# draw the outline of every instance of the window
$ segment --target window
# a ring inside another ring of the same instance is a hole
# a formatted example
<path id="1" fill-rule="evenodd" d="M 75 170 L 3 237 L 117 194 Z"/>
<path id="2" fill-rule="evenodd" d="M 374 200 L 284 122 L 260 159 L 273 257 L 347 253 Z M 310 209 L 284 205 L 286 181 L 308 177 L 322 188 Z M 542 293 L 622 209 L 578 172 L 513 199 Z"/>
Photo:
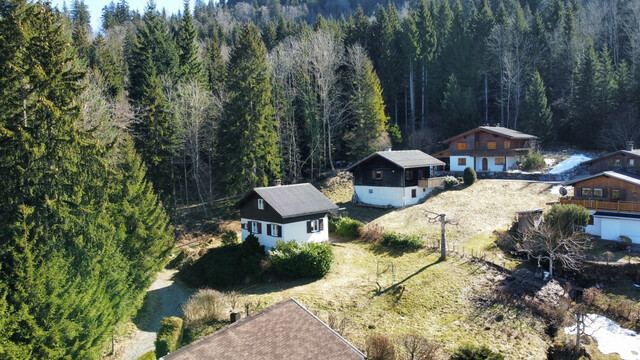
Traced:
<path id="1" fill-rule="evenodd" d="M 590 197 L 591 195 L 591 188 L 582 188 L 582 196 L 585 197 Z"/>
<path id="2" fill-rule="evenodd" d="M 511 147 L 511 141 L 509 140 L 505 140 L 504 143 L 504 149 L 510 149 Z"/>
<path id="3" fill-rule="evenodd" d="M 629 159 L 628 161 L 628 165 L 631 166 L 635 166 L 635 159 Z"/>
<path id="4" fill-rule="evenodd" d="M 307 221 L 307 232 L 309 233 L 313 233 L 322 231 L 324 228 L 324 218 L 319 218 L 321 219 L 311 220 Z"/>
<path id="5" fill-rule="evenodd" d="M 465 166 L 466 164 L 466 158 L 458 158 L 458 165 L 461 166 Z"/>
<path id="6" fill-rule="evenodd" d="M 496 158 L 495 159 L 495 165 L 503 165 L 504 163 L 504 158 L 502 157 L 498 157 Z"/>
<path id="7" fill-rule="evenodd" d="M 373 193 L 373 189 L 369 189 L 369 194 L 372 194 Z"/>
<path id="8" fill-rule="evenodd" d="M 411 170 L 407 170 L 406 173 L 406 180 L 412 180 L 413 176 L 413 171 Z"/>
<path id="9" fill-rule="evenodd" d="M 611 192 L 611 196 L 612 200 L 617 201 L 621 200 L 620 199 L 620 190 L 612 190 Z"/>
<path id="10" fill-rule="evenodd" d="M 496 142 L 494 141 L 489 141 L 491 142 L 487 142 L 487 149 L 494 150 L 496 149 Z"/>
<path id="11" fill-rule="evenodd" d="M 261 232 L 261 223 L 260 223 L 256 221 L 252 221 L 251 224 L 251 233 L 258 234 L 262 233 Z"/>
<path id="12" fill-rule="evenodd" d="M 621 162 L 620 158 L 616 158 L 614 161 L 614 166 L 620 166 L 621 164 Z"/>
<path id="13" fill-rule="evenodd" d="M 593 191 L 593 196 L 596 197 L 602 197 L 603 195 L 603 190 L 600 188 L 594 188 Z"/>
<path id="14" fill-rule="evenodd" d="M 382 180 L 383 178 L 383 171 L 381 170 L 376 170 L 372 171 L 372 178 L 376 180 Z"/>
<path id="15" fill-rule="evenodd" d="M 457 142 L 457 150 L 467 150 L 467 143 L 463 142 L 459 142 L 458 144 Z"/>
<path id="16" fill-rule="evenodd" d="M 263 210 L 264 208 L 264 200 L 262 199 L 258 199 L 257 204 L 258 209 Z"/>
<path id="17" fill-rule="evenodd" d="M 416 191 L 416 189 L 412 189 L 411 193 L 411 197 L 414 198 L 417 196 Z"/>
<path id="18" fill-rule="evenodd" d="M 281 237 L 282 235 L 282 230 L 281 225 L 275 224 L 270 224 L 267 229 L 267 235 L 275 237 Z"/>

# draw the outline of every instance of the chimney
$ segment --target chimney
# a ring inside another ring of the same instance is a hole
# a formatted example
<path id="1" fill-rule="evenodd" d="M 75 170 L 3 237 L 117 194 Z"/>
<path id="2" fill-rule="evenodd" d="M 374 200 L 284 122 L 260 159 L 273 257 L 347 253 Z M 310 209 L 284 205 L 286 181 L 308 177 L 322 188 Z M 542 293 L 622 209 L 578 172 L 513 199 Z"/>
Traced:
<path id="1" fill-rule="evenodd" d="M 633 151 L 634 149 L 634 141 L 627 141 L 626 144 L 626 150 L 629 151 Z"/>
<path id="2" fill-rule="evenodd" d="M 231 323 L 234 323 L 240 320 L 242 316 L 240 312 L 232 312 L 230 315 L 230 319 Z"/>
<path id="3" fill-rule="evenodd" d="M 281 179 L 277 179 L 275 180 L 274 181 L 274 186 L 281 186 L 282 184 L 282 183 Z"/>

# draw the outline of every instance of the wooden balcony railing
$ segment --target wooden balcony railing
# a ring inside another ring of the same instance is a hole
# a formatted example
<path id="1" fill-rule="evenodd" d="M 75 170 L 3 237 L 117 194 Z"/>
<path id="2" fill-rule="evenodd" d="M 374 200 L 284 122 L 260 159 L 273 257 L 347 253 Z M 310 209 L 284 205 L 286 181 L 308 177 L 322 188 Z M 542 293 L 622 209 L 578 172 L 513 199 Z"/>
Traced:
<path id="1" fill-rule="evenodd" d="M 444 181 L 445 177 L 432 177 L 434 178 L 424 179 L 419 179 L 418 182 L 418 186 L 422 188 L 431 188 L 438 187 L 442 186 Z"/>
<path id="2" fill-rule="evenodd" d="M 562 198 L 558 201 L 562 204 L 573 204 L 580 205 L 588 209 L 592 210 L 596 210 L 619 212 L 636 212 L 640 213 L 640 202 L 614 201 L 585 200 L 565 198 Z"/>

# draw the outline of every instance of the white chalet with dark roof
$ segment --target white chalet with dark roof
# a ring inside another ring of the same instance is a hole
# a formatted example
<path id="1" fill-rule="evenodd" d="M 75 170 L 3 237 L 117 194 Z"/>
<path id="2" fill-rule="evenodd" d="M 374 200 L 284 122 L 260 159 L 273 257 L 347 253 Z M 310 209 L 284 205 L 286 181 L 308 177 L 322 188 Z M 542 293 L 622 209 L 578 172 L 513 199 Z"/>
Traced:
<path id="1" fill-rule="evenodd" d="M 250 234 L 254 234 L 267 249 L 274 248 L 277 240 L 296 241 L 300 243 L 328 241 L 328 213 L 338 210 L 338 206 L 333 203 L 310 183 L 255 188 L 243 197 L 238 203 L 241 215 L 242 241 Z"/>

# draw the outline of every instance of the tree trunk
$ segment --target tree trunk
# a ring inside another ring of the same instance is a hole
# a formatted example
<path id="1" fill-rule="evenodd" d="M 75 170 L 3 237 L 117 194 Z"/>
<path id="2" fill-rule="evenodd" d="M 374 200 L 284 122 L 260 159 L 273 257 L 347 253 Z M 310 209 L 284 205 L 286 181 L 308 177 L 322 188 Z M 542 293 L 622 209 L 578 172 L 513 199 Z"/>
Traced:
<path id="1" fill-rule="evenodd" d="M 488 124 L 488 78 L 487 71 L 485 71 L 484 82 L 484 93 L 485 113 L 485 124 Z"/>
<path id="2" fill-rule="evenodd" d="M 187 150 L 183 151 L 183 168 L 184 174 L 185 194 L 185 201 L 187 206 L 189 205 L 189 201 L 188 184 L 187 170 L 186 163 L 187 165 L 186 158 L 186 151 Z"/>
<path id="3" fill-rule="evenodd" d="M 440 259 L 445 261 L 446 257 L 446 241 L 445 224 L 446 226 L 445 214 L 440 214 L 441 228 L 441 255 Z"/>
<path id="4" fill-rule="evenodd" d="M 425 95 L 426 71 L 426 67 L 423 60 L 422 64 L 421 81 L 421 129 L 424 130 L 425 128 Z"/>
<path id="5" fill-rule="evenodd" d="M 332 150 L 331 146 L 332 140 L 332 131 L 330 123 L 328 121 L 327 125 L 328 127 L 327 131 L 328 139 L 328 155 L 331 169 L 334 170 L 335 170 L 335 168 L 332 159 Z"/>
<path id="6" fill-rule="evenodd" d="M 414 82 L 414 72 L 413 61 L 414 60 L 410 59 L 410 69 L 409 78 L 410 106 L 411 109 L 410 114 L 411 119 L 410 123 L 411 127 L 411 131 L 414 132 L 415 130 L 415 105 Z"/>

